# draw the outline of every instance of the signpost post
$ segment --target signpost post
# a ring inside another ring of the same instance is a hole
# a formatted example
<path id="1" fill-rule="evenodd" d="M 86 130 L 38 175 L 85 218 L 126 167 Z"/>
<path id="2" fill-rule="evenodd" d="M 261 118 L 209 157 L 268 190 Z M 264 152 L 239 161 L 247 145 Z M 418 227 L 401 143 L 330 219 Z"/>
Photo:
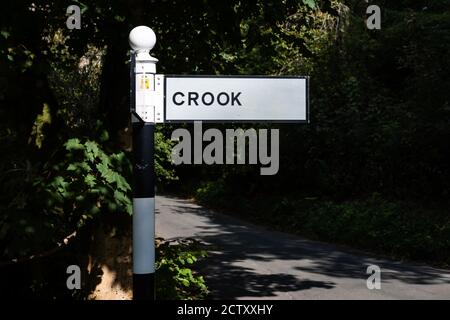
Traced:
<path id="1" fill-rule="evenodd" d="M 309 78 L 292 76 L 283 77 L 251 76 L 208 76 L 166 75 L 156 74 L 156 64 L 158 60 L 149 54 L 156 42 L 156 36 L 149 27 L 139 26 L 130 31 L 129 40 L 132 51 L 130 69 L 131 85 L 131 112 L 133 131 L 133 151 L 134 155 L 133 166 L 134 183 L 133 187 L 133 300 L 153 300 L 155 296 L 154 274 L 155 270 L 155 216 L 154 129 L 156 123 L 173 122 L 192 122 L 196 121 L 217 122 L 286 122 L 309 123 Z"/>
<path id="2" fill-rule="evenodd" d="M 155 236 L 155 205 L 154 198 L 155 190 L 154 181 L 155 177 L 154 168 L 154 130 L 155 120 L 154 116 L 155 90 L 155 82 L 156 64 L 158 60 L 148 54 L 156 42 L 156 36 L 149 27 L 140 26 L 132 30 L 129 36 L 130 45 L 134 50 L 131 60 L 131 108 L 133 144 L 133 174 L 134 178 L 133 189 L 133 221 L 132 225 L 133 239 L 133 300 L 154 300 L 155 296 L 154 274 L 155 270 L 155 246 L 154 242 Z"/>

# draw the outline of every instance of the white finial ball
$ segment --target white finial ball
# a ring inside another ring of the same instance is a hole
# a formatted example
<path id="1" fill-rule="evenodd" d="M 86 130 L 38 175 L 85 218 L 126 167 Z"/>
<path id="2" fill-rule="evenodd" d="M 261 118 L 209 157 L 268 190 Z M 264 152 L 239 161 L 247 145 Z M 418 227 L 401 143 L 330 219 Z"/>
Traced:
<path id="1" fill-rule="evenodd" d="M 138 26 L 131 31 L 129 35 L 129 43 L 132 48 L 137 51 L 150 51 L 154 46 L 156 42 L 156 36 L 153 30 L 146 26 Z"/>

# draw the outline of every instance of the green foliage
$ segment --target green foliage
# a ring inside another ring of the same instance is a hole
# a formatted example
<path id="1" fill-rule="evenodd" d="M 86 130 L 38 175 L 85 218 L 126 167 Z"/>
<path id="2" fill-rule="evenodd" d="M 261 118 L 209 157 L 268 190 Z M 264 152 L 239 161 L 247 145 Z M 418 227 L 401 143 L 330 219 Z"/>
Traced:
<path id="1" fill-rule="evenodd" d="M 449 64 L 445 60 L 449 53 L 449 10 L 442 10 L 444 2 L 422 2 L 382 3 L 383 18 L 382 29 L 378 31 L 368 30 L 364 20 L 367 4 L 355 1 L 317 1 L 313 10 L 307 6 L 283 7 L 285 15 L 268 18 L 266 14 L 271 10 L 261 5 L 259 12 L 240 21 L 242 46 L 226 52 L 228 57 L 237 56 L 233 63 L 238 72 L 258 74 L 305 74 L 310 76 L 311 123 L 305 126 L 283 125 L 272 126 L 280 129 L 280 172 L 274 177 L 259 177 L 251 167 L 232 169 L 227 166 L 204 168 L 191 167 L 188 173 L 183 172 L 182 179 L 189 178 L 202 187 L 210 181 L 222 180 L 229 195 L 246 197 L 255 193 L 266 194 L 290 192 L 295 189 L 299 194 L 329 197 L 337 200 L 364 197 L 375 192 L 389 198 L 447 202 L 450 191 L 450 149 L 448 145 L 450 134 Z"/>
<path id="2" fill-rule="evenodd" d="M 82 141 L 76 137 L 68 140 L 64 145 L 64 149 L 58 151 L 50 161 L 43 164 L 38 163 L 33 165 L 26 163 L 23 173 L 8 182 L 7 186 L 10 190 L 4 191 L 11 196 L 11 200 L 3 209 L 1 219 L 0 237 L 3 253 L 3 258 L 16 258 L 40 252 L 55 246 L 58 241 L 84 226 L 87 221 L 96 218 L 103 212 L 125 212 L 131 215 L 130 187 L 124 176 L 130 176 L 130 165 L 124 153 L 111 154 L 105 153 L 99 144 L 91 140 Z M 26 181 L 18 180 L 26 174 Z M 16 193 L 13 197 L 10 192 Z"/>
<path id="3" fill-rule="evenodd" d="M 316 3 L 315 5 L 315 0 L 303 0 L 303 3 L 313 9 L 314 7 L 315 9 Z"/>
<path id="4" fill-rule="evenodd" d="M 223 202 L 226 197 L 225 185 L 223 181 L 207 181 L 209 182 L 204 182 L 201 186 L 196 189 L 195 193 L 196 199 L 202 203 L 217 203 L 219 206 L 223 204 Z"/>
<path id="5" fill-rule="evenodd" d="M 444 266 L 450 266 L 449 251 L 450 253 L 450 221 L 447 207 L 439 203 L 425 204 L 412 201 L 389 200 L 377 193 L 362 199 L 353 199 L 340 202 L 335 200 L 312 197 L 300 197 L 296 194 L 287 193 L 283 195 L 244 197 L 224 191 L 224 186 L 211 182 L 207 186 L 197 189 L 196 200 L 203 204 L 249 220 L 259 224 L 267 225 L 274 229 L 297 234 L 313 239 L 349 245 L 353 247 L 396 257 L 402 259 L 422 260 Z M 219 186 L 219 190 L 214 186 Z"/>
<path id="6" fill-rule="evenodd" d="M 33 142 L 36 146 L 38 148 L 42 148 L 43 141 L 45 137 L 44 132 L 44 127 L 47 125 L 51 124 L 51 116 L 49 106 L 48 104 L 44 103 L 42 111 L 42 114 L 38 115 L 35 122 L 28 142 L 30 143 Z"/>
<path id="7" fill-rule="evenodd" d="M 447 253 L 450 249 L 450 220 L 441 206 L 424 206 L 416 203 L 386 200 L 377 193 L 366 199 L 337 203 L 330 201 L 311 201 L 308 210 L 294 210 L 292 217 L 286 217 L 291 222 L 296 221 L 297 232 L 303 233 L 315 238 L 323 239 L 328 241 L 348 244 L 361 248 L 392 255 L 402 258 L 429 261 L 446 265 L 450 265 L 450 261 Z M 300 207 L 305 209 L 305 205 L 300 201 L 291 203 L 294 208 Z"/>
<path id="8" fill-rule="evenodd" d="M 175 241 L 162 241 L 157 248 L 156 279 L 157 298 L 161 300 L 196 300 L 205 298 L 208 292 L 204 279 L 191 268 L 199 259 L 207 256 L 206 252 L 201 247 L 200 243 L 194 240 L 186 239 Z"/>
<path id="9" fill-rule="evenodd" d="M 130 186 L 123 175 L 125 168 L 131 166 L 124 153 L 111 154 L 111 155 L 106 154 L 96 142 L 88 140 L 83 143 L 77 138 L 73 138 L 68 140 L 65 144 L 65 148 L 67 152 L 65 161 L 53 166 L 53 180 L 46 181 L 43 187 L 48 193 L 48 196 L 51 200 L 52 195 L 59 195 L 53 200 L 57 203 L 63 203 L 69 201 L 73 202 L 73 208 L 80 212 L 78 215 L 85 219 L 92 218 L 101 208 L 106 206 L 111 211 L 122 210 L 131 215 L 132 211 L 131 202 L 129 198 Z"/>
<path id="10" fill-rule="evenodd" d="M 85 52 L 80 56 L 71 56 L 67 45 L 68 36 L 65 37 L 61 31 L 58 31 L 49 43 L 50 51 L 53 57 L 50 61 L 50 68 L 48 76 L 49 85 L 53 93 L 58 106 L 58 116 L 65 126 L 70 135 L 89 135 L 93 132 L 98 132 L 99 123 L 100 119 L 105 119 L 101 115 L 99 103 L 100 99 L 100 77 L 102 69 L 103 57 L 105 53 L 104 49 L 88 45 Z M 101 120 L 103 129 L 108 129 L 105 125 L 104 120 Z"/>

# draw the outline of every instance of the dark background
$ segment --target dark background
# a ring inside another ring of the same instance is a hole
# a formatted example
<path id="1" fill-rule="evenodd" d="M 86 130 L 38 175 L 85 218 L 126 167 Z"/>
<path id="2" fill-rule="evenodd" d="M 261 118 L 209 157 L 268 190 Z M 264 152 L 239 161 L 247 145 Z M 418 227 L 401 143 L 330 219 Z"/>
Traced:
<path id="1" fill-rule="evenodd" d="M 68 252 L 52 253 L 76 230 L 79 238 L 90 239 L 97 225 L 129 221 L 131 172 L 129 109 L 129 30 L 142 24 L 152 27 L 158 39 L 152 54 L 159 59 L 158 73 L 190 74 L 309 75 L 311 79 L 311 123 L 307 125 L 215 125 L 219 128 L 280 128 L 280 170 L 276 176 L 260 176 L 259 165 L 195 165 L 175 167 L 170 163 L 172 125 L 158 125 L 156 167 L 159 192 L 172 192 L 193 197 L 202 204 L 275 228 L 330 242 L 342 243 L 404 259 L 420 260 L 448 267 L 450 247 L 449 177 L 450 99 L 450 2 L 445 0 L 377 1 L 382 13 L 381 30 L 368 30 L 365 23 L 367 2 L 354 0 L 218 1 L 116 1 L 17 1 L 3 2 L 0 19 L 0 268 L 8 268 L 1 282 L 9 295 L 21 294 L 32 297 L 72 297 L 52 275 L 52 268 L 69 260 L 85 259 L 88 245 L 79 239 Z M 73 4 L 81 7 L 81 30 L 66 28 L 66 8 Z M 43 255 L 38 262 L 29 258 Z"/>

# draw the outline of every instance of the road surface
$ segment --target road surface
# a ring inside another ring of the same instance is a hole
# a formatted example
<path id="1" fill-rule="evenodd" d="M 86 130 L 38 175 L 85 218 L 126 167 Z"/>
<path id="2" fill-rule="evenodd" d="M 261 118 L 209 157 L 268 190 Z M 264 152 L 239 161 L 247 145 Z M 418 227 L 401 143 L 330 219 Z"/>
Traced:
<path id="1" fill-rule="evenodd" d="M 157 196 L 156 201 L 156 235 L 169 239 L 189 237 L 197 239 L 210 246 L 209 256 L 200 267 L 200 271 L 204 275 L 210 290 L 212 299 L 450 299 L 450 270 L 442 270 L 420 264 L 404 263 L 374 257 L 364 253 L 324 243 L 307 240 L 298 236 L 273 231 L 206 209 L 187 200 L 169 196 Z M 378 265 L 381 269 L 381 289 L 368 290 L 367 285 L 367 277 L 366 270 L 369 265 Z"/>

